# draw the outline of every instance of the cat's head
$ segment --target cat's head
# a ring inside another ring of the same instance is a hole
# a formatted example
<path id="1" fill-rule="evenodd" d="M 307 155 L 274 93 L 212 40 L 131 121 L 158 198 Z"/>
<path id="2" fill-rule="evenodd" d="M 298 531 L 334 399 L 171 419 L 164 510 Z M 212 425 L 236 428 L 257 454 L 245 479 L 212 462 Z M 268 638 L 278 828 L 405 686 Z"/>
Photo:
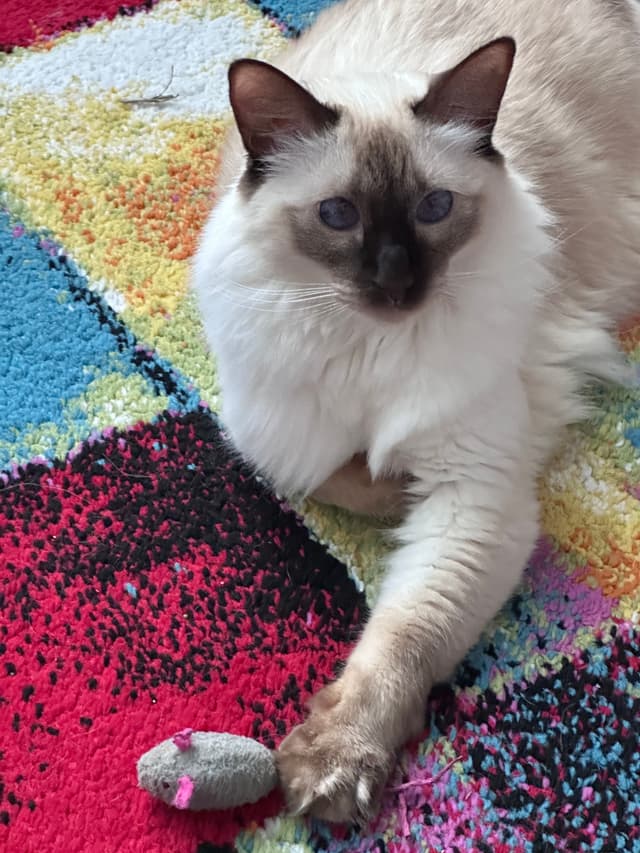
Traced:
<path id="1" fill-rule="evenodd" d="M 263 275 L 265 293 L 300 300 L 301 289 L 321 304 L 326 296 L 355 310 L 384 319 L 400 319 L 420 309 L 431 292 L 452 290 L 446 276 L 452 260 L 478 235 L 487 216 L 509 215 L 494 191 L 505 168 L 500 153 L 494 148 L 492 135 L 514 58 L 516 44 L 506 37 L 480 48 L 455 67 L 426 81 L 422 75 L 394 78 L 366 75 L 341 91 L 338 83 L 314 82 L 314 94 L 272 65 L 250 59 L 234 62 L 229 73 L 231 106 L 246 155 L 246 167 L 234 190 L 233 242 L 250 253 L 250 276 L 236 268 L 235 279 L 258 288 Z"/>

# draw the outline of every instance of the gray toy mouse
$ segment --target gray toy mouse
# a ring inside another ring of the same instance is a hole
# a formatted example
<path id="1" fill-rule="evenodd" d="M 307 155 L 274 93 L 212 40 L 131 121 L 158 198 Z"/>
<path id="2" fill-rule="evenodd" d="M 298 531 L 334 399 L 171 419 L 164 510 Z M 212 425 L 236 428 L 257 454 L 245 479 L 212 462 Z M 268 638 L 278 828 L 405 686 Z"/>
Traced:
<path id="1" fill-rule="evenodd" d="M 255 740 L 226 733 L 200 732 L 184 729 L 151 749 L 140 758 L 137 764 L 138 784 L 154 796 L 179 809 L 200 810 L 222 810 L 255 802 L 270 793 L 278 784 L 278 776 L 273 752 Z"/>

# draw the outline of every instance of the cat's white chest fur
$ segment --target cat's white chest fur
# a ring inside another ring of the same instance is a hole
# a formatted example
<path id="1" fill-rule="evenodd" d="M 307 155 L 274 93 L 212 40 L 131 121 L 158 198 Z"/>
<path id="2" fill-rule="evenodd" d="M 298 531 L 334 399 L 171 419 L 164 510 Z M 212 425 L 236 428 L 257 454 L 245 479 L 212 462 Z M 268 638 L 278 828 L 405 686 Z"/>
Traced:
<path id="1" fill-rule="evenodd" d="M 225 393 L 222 416 L 235 445 L 245 458 L 254 462 L 272 481 L 277 488 L 288 493 L 310 493 L 354 454 L 363 451 L 375 452 L 382 468 L 392 468 L 392 447 L 411 430 L 413 418 L 404 416 L 411 409 L 424 423 L 418 381 L 391 383 L 386 375 L 376 376 L 366 372 L 367 353 L 352 350 L 325 361 L 318 375 L 320 341 L 314 340 L 313 332 L 299 335 L 292 330 L 285 351 L 295 352 L 295 357 L 280 360 L 270 337 L 271 329 L 253 327 L 255 350 L 250 354 L 247 346 L 241 359 L 232 348 L 218 347 L 218 364 Z M 265 337 L 260 343 L 261 331 Z"/>
<path id="2" fill-rule="evenodd" d="M 463 344 L 427 320 L 388 328 L 340 348 L 340 335 L 348 336 L 348 315 L 343 329 L 338 321 L 329 341 L 309 322 L 278 330 L 272 318 L 253 316 L 249 308 L 230 303 L 220 294 L 210 297 L 208 330 L 215 340 L 221 386 L 224 390 L 222 418 L 236 448 L 284 493 L 311 493 L 355 454 L 366 451 L 373 477 L 409 470 L 418 457 L 424 467 L 436 466 L 445 436 L 449 436 L 479 395 L 485 394 L 498 376 L 487 372 L 485 360 L 491 357 L 490 351 L 469 359 Z M 504 381 L 516 382 L 516 372 L 510 366 L 503 371 Z M 336 354 L 327 359 L 327 346 L 334 346 Z"/>

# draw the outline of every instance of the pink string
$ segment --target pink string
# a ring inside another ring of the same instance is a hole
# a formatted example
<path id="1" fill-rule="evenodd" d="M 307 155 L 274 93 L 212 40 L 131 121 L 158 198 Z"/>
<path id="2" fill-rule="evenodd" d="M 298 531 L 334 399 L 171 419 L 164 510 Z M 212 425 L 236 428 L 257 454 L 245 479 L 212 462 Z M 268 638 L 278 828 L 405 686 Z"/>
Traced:
<path id="1" fill-rule="evenodd" d="M 432 785 L 458 761 L 462 759 L 462 756 L 458 755 L 452 759 L 433 776 L 425 779 L 412 781 L 395 786 L 386 788 L 389 792 L 398 794 L 399 806 L 399 816 L 400 830 L 404 838 L 411 836 L 411 828 L 408 819 L 408 815 L 407 804 L 404 795 L 404 791 L 414 788 L 418 788 Z"/>
<path id="2" fill-rule="evenodd" d="M 408 821 L 407 812 L 407 805 L 404 797 L 401 792 L 399 795 L 399 803 L 400 807 L 399 812 L 399 818 L 403 837 L 407 837 L 411 835 L 411 828 Z"/>
<path id="3" fill-rule="evenodd" d="M 401 785 L 390 787 L 387 790 L 393 793 L 399 793 L 412 788 L 421 787 L 432 785 L 447 771 L 457 762 L 462 760 L 462 756 L 458 755 L 452 759 L 432 777 L 420 780 L 416 780 L 401 784 Z"/>

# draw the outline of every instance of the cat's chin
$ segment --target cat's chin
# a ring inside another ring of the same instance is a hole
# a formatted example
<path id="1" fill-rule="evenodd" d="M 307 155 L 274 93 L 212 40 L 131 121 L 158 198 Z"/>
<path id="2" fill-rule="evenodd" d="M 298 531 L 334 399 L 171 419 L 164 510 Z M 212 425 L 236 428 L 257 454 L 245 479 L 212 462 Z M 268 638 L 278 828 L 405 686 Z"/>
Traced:
<path id="1" fill-rule="evenodd" d="M 372 299 L 368 297 L 361 298 L 352 302 L 352 308 L 364 315 L 379 322 L 396 325 L 404 322 L 413 317 L 423 308 L 428 294 L 423 293 L 419 299 L 414 299 L 403 302 L 396 302 L 389 298 L 380 297 Z"/>
<path id="2" fill-rule="evenodd" d="M 364 315 L 381 323 L 392 325 L 397 325 L 407 321 L 414 316 L 419 310 L 422 305 L 416 305 L 408 307 L 398 306 L 391 304 L 384 306 L 365 304 L 360 304 L 358 310 Z"/>
<path id="3" fill-rule="evenodd" d="M 350 302 L 357 311 L 381 322 L 392 324 L 401 323 L 412 317 L 423 308 L 429 295 L 433 290 L 435 282 L 433 277 L 430 281 L 417 282 L 408 289 L 398 294 L 371 285 L 367 282 L 355 286 L 352 291 Z"/>

